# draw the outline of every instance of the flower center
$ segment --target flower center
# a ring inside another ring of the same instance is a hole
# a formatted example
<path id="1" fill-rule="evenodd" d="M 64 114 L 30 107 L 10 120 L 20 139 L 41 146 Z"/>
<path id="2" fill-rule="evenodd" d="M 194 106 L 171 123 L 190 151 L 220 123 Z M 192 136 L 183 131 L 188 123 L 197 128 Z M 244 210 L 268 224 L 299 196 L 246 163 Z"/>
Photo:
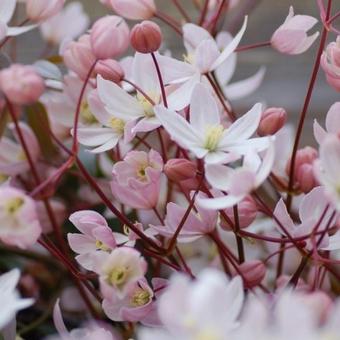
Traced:
<path id="1" fill-rule="evenodd" d="M 192 65 L 193 65 L 195 61 L 194 55 L 193 53 L 189 53 L 184 55 L 183 56 L 184 62 L 188 63 Z"/>
<path id="2" fill-rule="evenodd" d="M 135 307 L 142 306 L 146 304 L 150 301 L 150 293 L 147 291 L 140 288 L 136 290 L 132 296 L 130 301 L 131 305 L 131 306 Z"/>
<path id="3" fill-rule="evenodd" d="M 140 165 L 137 171 L 137 177 L 140 181 L 144 182 L 147 181 L 146 169 L 148 166 L 148 164 L 144 164 Z"/>
<path id="4" fill-rule="evenodd" d="M 80 112 L 80 116 L 82 120 L 83 123 L 87 125 L 91 125 L 99 122 L 97 120 L 96 118 L 92 113 L 89 106 L 87 101 L 83 101 L 81 105 Z"/>
<path id="5" fill-rule="evenodd" d="M 111 250 L 111 248 L 106 245 L 101 241 L 100 240 L 96 240 L 96 243 L 95 243 L 97 250 L 101 250 L 107 252 Z"/>
<path id="6" fill-rule="evenodd" d="M 204 148 L 210 151 L 215 151 L 217 147 L 222 135 L 224 131 L 224 128 L 221 124 L 213 126 L 208 126 L 205 132 L 205 137 Z"/>
<path id="7" fill-rule="evenodd" d="M 119 287 L 123 286 L 127 281 L 128 277 L 128 267 L 120 266 L 118 266 L 111 271 L 108 276 L 108 283 L 114 286 Z"/>
<path id="8" fill-rule="evenodd" d="M 136 97 L 140 104 L 143 108 L 145 117 L 149 117 L 147 118 L 153 117 L 155 116 L 153 108 L 153 104 L 146 98 L 141 94 L 139 92 Z M 154 102 L 154 103 L 158 103 L 159 101 L 159 95 L 155 95 L 157 94 L 149 96 Z"/>
<path id="9" fill-rule="evenodd" d="M 24 203 L 24 199 L 20 197 L 15 197 L 17 198 L 13 198 L 8 201 L 5 206 L 5 211 L 10 215 L 14 215 L 21 207 Z"/>
<path id="10" fill-rule="evenodd" d="M 116 118 L 113 117 L 110 122 L 110 125 L 111 127 L 115 132 L 119 134 L 123 134 L 124 132 L 125 122 L 123 120 Z"/>

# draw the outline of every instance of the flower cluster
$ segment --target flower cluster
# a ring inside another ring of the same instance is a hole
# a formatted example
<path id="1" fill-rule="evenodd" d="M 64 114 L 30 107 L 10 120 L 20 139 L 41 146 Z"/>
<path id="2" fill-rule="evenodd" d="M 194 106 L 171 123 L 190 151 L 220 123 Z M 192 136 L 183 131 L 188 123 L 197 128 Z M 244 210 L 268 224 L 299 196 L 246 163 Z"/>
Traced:
<path id="1" fill-rule="evenodd" d="M 0 0 L 0 261 L 0 320 L 0 339 L 11 340 L 27 335 L 31 339 L 102 340 L 139 339 L 143 340 L 304 339 L 308 340 L 339 339 L 340 289 L 340 102 L 323 104 L 329 110 L 313 124 L 314 145 L 301 146 L 301 138 L 304 132 L 318 73 L 323 71 L 331 91 L 340 91 L 340 34 L 334 25 L 340 16 L 330 1 L 317 1 L 322 32 L 308 33 L 320 20 L 308 15 L 294 14 L 293 6 L 268 40 L 247 45 L 242 41 L 250 26 L 247 15 L 249 1 L 193 0 L 193 9 L 189 11 L 182 1 L 168 1 L 182 15 L 180 20 L 164 12 L 162 5 L 153 0 L 92 0 L 107 14 L 92 22 L 80 2 L 60 0 Z M 259 99 L 248 106 L 237 104 L 251 94 L 256 98 L 257 90 L 266 79 L 266 65 L 261 65 L 249 78 L 231 81 L 237 72 L 237 56 L 258 48 L 272 48 L 274 53 L 296 56 L 310 49 L 318 43 L 315 62 L 296 127 L 292 127 L 286 109 L 266 97 L 269 107 Z M 16 56 L 21 46 L 15 37 L 38 29 L 46 46 L 30 64 L 18 63 Z M 169 49 L 165 25 L 181 40 L 183 57 Z M 233 17 L 237 26 L 232 35 L 225 28 L 225 19 Z"/>

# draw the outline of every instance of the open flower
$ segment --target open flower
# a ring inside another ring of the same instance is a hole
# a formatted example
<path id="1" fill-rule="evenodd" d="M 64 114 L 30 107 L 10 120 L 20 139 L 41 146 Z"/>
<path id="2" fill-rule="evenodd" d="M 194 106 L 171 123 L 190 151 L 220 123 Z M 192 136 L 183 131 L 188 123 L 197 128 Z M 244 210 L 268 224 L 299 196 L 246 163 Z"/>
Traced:
<path id="1" fill-rule="evenodd" d="M 35 28 L 36 26 L 37 25 L 33 25 L 18 27 L 9 27 L 8 24 L 10 21 L 15 11 L 16 5 L 16 0 L 2 0 L 0 3 L 0 41 L 6 37 L 7 36 L 16 36 L 27 32 Z"/>
<path id="2" fill-rule="evenodd" d="M 303 15 L 294 15 L 294 10 L 292 5 L 289 10 L 289 13 L 285 21 L 274 33 L 271 39 L 272 46 L 280 52 L 285 54 L 289 54 L 293 55 L 300 54 L 306 51 L 312 45 L 319 35 L 319 31 L 308 37 L 306 32 L 312 28 L 317 22 L 317 19 L 311 16 Z"/>
<path id="3" fill-rule="evenodd" d="M 176 142 L 182 147 L 189 150 L 198 158 L 204 158 L 205 163 L 227 163 L 235 160 L 239 158 L 250 150 L 258 152 L 267 149 L 269 138 L 256 138 L 250 139 L 256 130 L 260 121 L 261 117 L 262 108 L 260 104 L 256 104 L 250 111 L 233 123 L 230 127 L 226 128 L 222 125 L 219 111 L 215 100 L 205 86 L 201 84 L 197 84 L 193 92 L 190 107 L 190 121 L 188 122 L 180 115 L 172 111 L 161 106 L 157 106 L 155 110 L 157 117 L 171 137 Z"/>

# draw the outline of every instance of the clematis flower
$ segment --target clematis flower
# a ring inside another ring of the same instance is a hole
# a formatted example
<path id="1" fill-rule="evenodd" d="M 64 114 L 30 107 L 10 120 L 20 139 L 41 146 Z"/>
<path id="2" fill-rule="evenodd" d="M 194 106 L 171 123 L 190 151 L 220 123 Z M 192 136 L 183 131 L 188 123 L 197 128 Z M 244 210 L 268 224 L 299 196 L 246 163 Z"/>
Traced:
<path id="1" fill-rule="evenodd" d="M 16 289 L 20 277 L 20 273 L 18 269 L 14 269 L 0 276 L 0 299 L 2 306 L 0 310 L 0 337 L 1 335 L 1 330 L 8 325 L 15 316 L 18 311 L 26 308 L 30 306 L 34 303 L 34 299 L 21 299 Z"/>
<path id="2" fill-rule="evenodd" d="M 310 191 L 302 200 L 299 209 L 299 216 L 301 223 L 296 225 L 288 213 L 285 204 L 281 198 L 274 210 L 274 215 L 286 229 L 292 237 L 299 237 L 311 234 L 318 223 L 326 208 L 330 204 L 329 200 L 325 194 L 324 188 L 319 186 Z M 338 234 L 329 237 L 327 233 L 323 238 L 319 248 L 327 250 L 330 245 L 333 249 L 334 241 L 338 239 Z M 321 231 L 325 229 L 334 211 L 330 205 L 317 230 Z M 311 240 L 306 240 L 307 242 L 306 248 L 311 248 L 312 244 Z M 275 222 L 276 229 L 282 234 L 283 232 L 279 225 Z M 333 222 L 337 221 L 335 216 Z M 318 239 L 316 236 L 316 243 Z"/>
<path id="3" fill-rule="evenodd" d="M 0 240 L 6 244 L 16 246 L 25 249 L 35 244 L 42 231 L 37 213 L 34 200 L 19 190 L 8 186 L 0 186 L 0 217 L 1 223 L 0 236 Z"/>
<path id="4" fill-rule="evenodd" d="M 212 232 L 216 227 L 217 219 L 218 215 L 216 211 L 208 211 L 198 206 L 197 209 L 197 214 L 191 211 L 182 228 L 179 234 L 177 239 L 179 243 L 186 243 L 192 242 L 205 235 Z M 152 229 L 156 230 L 159 234 L 168 238 L 172 238 L 185 213 L 187 209 L 184 207 L 182 207 L 177 204 L 171 202 L 167 204 L 167 211 L 166 216 L 164 221 L 165 225 L 163 226 L 151 226 Z M 207 196 L 201 193 L 198 195 L 205 198 Z"/>
<path id="5" fill-rule="evenodd" d="M 59 45 L 65 40 L 69 39 L 71 40 L 76 38 L 86 31 L 89 25 L 90 21 L 89 17 L 84 11 L 81 2 L 72 2 L 65 6 L 63 10 L 56 15 L 49 19 L 39 26 L 42 36 L 49 44 L 55 45 Z"/>
<path id="6" fill-rule="evenodd" d="M 153 291 L 145 279 L 141 279 L 133 285 L 130 286 L 124 298 L 120 298 L 115 292 L 111 293 L 107 296 L 105 296 L 102 304 L 104 312 L 111 320 L 116 321 L 126 321 L 133 322 L 142 321 L 152 310 L 153 297 L 154 295 Z"/>
<path id="7" fill-rule="evenodd" d="M 197 204 L 203 207 L 203 208 L 217 210 L 223 209 L 231 207 L 240 202 L 250 193 L 261 185 L 269 175 L 273 164 L 275 155 L 273 142 L 271 141 L 268 149 L 262 161 L 261 161 L 257 155 L 249 154 L 244 157 L 243 165 L 240 167 L 235 169 L 228 166 L 217 164 L 206 164 L 205 171 L 206 178 L 213 188 L 220 190 L 225 191 L 229 194 L 221 197 L 207 198 L 197 197 Z"/>
<path id="8" fill-rule="evenodd" d="M 315 174 L 321 185 L 323 185 L 326 193 L 339 211 L 340 207 L 340 179 L 339 175 L 340 157 L 340 142 L 338 138 L 334 135 L 330 135 L 323 141 L 320 147 L 319 152 L 319 161 L 315 161 Z"/>
<path id="9" fill-rule="evenodd" d="M 104 328 L 94 322 L 90 323 L 85 327 L 76 329 L 73 329 L 70 333 L 67 329 L 64 323 L 62 315 L 59 304 L 59 298 L 54 306 L 53 313 L 53 320 L 56 328 L 60 336 L 54 336 L 47 338 L 50 340 L 79 340 L 77 339 L 90 340 L 100 339 L 103 340 L 118 340 L 111 332 Z"/>
<path id="10" fill-rule="evenodd" d="M 340 92 L 340 36 L 338 36 L 335 42 L 331 42 L 327 47 L 325 52 L 321 55 L 321 65 L 325 73 L 327 81 L 331 87 L 333 87 L 336 91 Z"/>
<path id="11" fill-rule="evenodd" d="M 88 210 L 84 210 L 73 213 L 69 218 L 69 219 L 82 234 L 74 233 L 68 233 L 67 237 L 71 249 L 78 254 L 75 259 L 87 270 L 93 270 L 96 263 L 95 259 L 97 251 L 111 252 L 116 246 L 116 241 L 112 231 L 108 225 L 104 217 L 103 217 L 97 212 Z"/>
<path id="12" fill-rule="evenodd" d="M 314 131 L 314 136 L 316 140 L 321 145 L 326 138 L 328 134 L 333 134 L 339 136 L 340 134 L 340 102 L 335 102 L 330 108 L 326 115 L 325 125 L 326 127 L 326 131 L 315 119 L 313 127 Z"/>
<path id="13" fill-rule="evenodd" d="M 113 170 L 113 179 L 111 183 L 111 188 L 114 196 L 124 204 L 137 209 L 151 209 L 157 205 L 160 189 L 160 177 L 162 172 L 163 164 L 161 156 L 156 151 L 152 150 L 148 153 L 141 151 L 130 151 L 123 160 L 115 164 Z"/>
<path id="14" fill-rule="evenodd" d="M 306 32 L 312 28 L 317 22 L 317 19 L 311 16 L 303 15 L 294 15 L 294 10 L 292 5 L 289 10 L 289 13 L 285 21 L 274 33 L 271 39 L 272 46 L 280 52 L 286 54 L 294 55 L 303 53 L 310 48 L 319 35 L 319 31 L 310 36 L 307 36 Z"/>
<path id="15" fill-rule="evenodd" d="M 250 139 L 256 130 L 260 121 L 262 109 L 260 104 L 256 104 L 252 109 L 226 129 L 222 124 L 219 111 L 215 100 L 205 86 L 201 84 L 197 84 L 192 94 L 190 109 L 190 121 L 189 123 L 180 115 L 172 111 L 161 106 L 155 106 L 156 115 L 165 129 L 170 135 L 172 139 L 182 147 L 191 151 L 198 158 L 204 158 L 205 164 L 218 163 L 227 163 L 237 159 L 251 150 L 258 152 L 265 150 L 268 146 L 269 138 L 256 138 Z"/>
<path id="16" fill-rule="evenodd" d="M 4 39 L 7 36 L 17 36 L 21 34 L 25 33 L 37 27 L 37 25 L 31 25 L 19 27 L 9 27 L 8 24 L 10 21 L 15 11 L 16 5 L 16 0 L 2 0 L 0 4 L 0 41 Z"/>
<path id="17" fill-rule="evenodd" d="M 224 274 L 214 269 L 207 269 L 199 274 L 196 281 L 191 281 L 184 275 L 178 275 L 173 276 L 167 289 L 160 298 L 158 308 L 158 312 L 164 328 L 159 330 L 144 329 L 140 333 L 140 340 L 179 339 L 223 339 L 228 338 L 238 325 L 237 319 L 242 307 L 244 296 L 241 277 L 236 277 L 230 281 L 226 278 Z M 177 313 L 180 309 L 181 313 Z"/>
<path id="18" fill-rule="evenodd" d="M 132 248 L 126 247 L 120 247 L 115 249 L 104 258 L 103 256 L 104 261 L 100 261 L 100 268 L 97 269 L 100 279 L 101 289 L 103 296 L 112 296 L 112 294 L 116 294 L 119 299 L 124 298 L 131 288 L 136 282 L 144 277 L 147 267 L 147 263 L 138 251 Z"/>

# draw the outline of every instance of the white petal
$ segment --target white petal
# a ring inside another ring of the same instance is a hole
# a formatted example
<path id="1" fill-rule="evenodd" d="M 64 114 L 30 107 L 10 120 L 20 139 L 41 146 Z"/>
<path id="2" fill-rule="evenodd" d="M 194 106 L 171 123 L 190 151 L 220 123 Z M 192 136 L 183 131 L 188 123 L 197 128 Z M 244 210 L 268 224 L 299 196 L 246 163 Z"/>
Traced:
<path id="1" fill-rule="evenodd" d="M 208 199 L 210 198 L 203 198 L 197 197 L 196 201 L 198 205 L 202 207 L 203 208 L 211 210 L 220 210 L 231 207 L 239 203 L 245 197 L 243 196 L 238 196 L 228 195 L 222 197 L 214 198 Z"/>
<path id="2" fill-rule="evenodd" d="M 30 26 L 16 27 L 8 27 L 7 34 L 7 36 L 16 36 L 27 32 L 37 27 L 37 25 L 28 25 Z"/>
<path id="3" fill-rule="evenodd" d="M 11 19 L 14 13 L 16 5 L 16 0 L 1 0 L 0 5 L 0 21 L 1 21 L 7 24 Z"/>
<path id="4" fill-rule="evenodd" d="M 227 166 L 226 166 L 219 164 L 206 164 L 205 169 L 205 176 L 209 183 L 212 187 L 220 190 L 227 191 L 230 185 L 230 179 L 235 170 Z"/>
<path id="5" fill-rule="evenodd" d="M 189 53 L 193 52 L 202 41 L 206 39 L 210 39 L 213 40 L 213 38 L 209 32 L 203 28 L 197 25 L 190 23 L 186 23 L 188 24 L 183 25 L 183 42 L 186 49 Z"/>

